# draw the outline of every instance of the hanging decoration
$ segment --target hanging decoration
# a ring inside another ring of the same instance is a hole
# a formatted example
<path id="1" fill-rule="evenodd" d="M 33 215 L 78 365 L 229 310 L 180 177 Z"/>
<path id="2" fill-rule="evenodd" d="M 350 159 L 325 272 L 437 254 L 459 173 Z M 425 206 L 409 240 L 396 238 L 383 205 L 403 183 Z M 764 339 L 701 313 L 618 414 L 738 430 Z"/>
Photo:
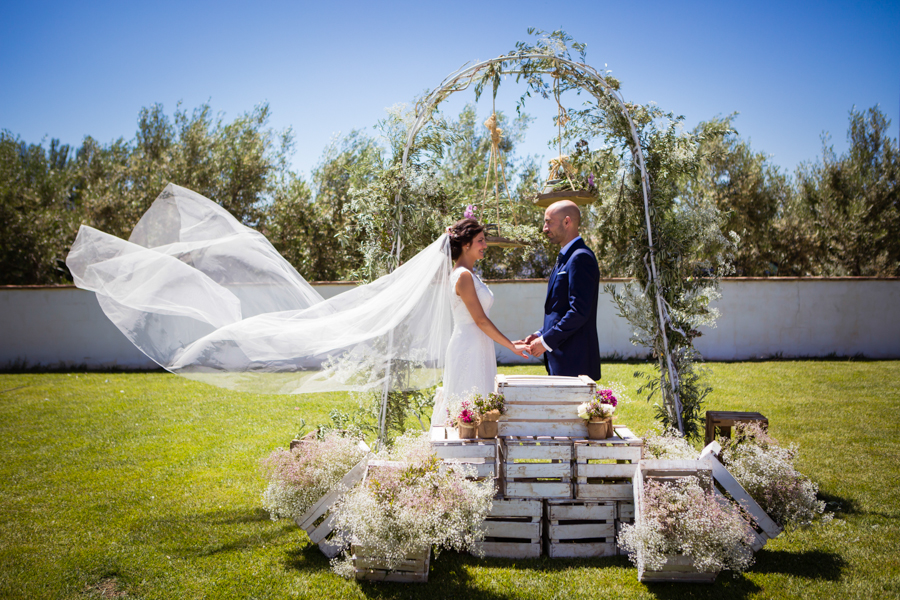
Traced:
<path id="1" fill-rule="evenodd" d="M 502 136 L 502 129 L 498 127 L 498 121 L 495 109 L 483 125 L 490 131 L 491 141 L 488 169 L 485 179 L 485 184 L 482 196 L 482 214 L 488 205 L 488 191 L 493 178 L 494 202 L 496 213 L 496 223 L 488 223 L 484 225 L 486 239 L 488 246 L 495 246 L 507 248 L 517 248 L 526 247 L 527 244 L 503 237 L 500 232 L 500 181 L 501 175 L 508 200 L 510 204 L 514 225 L 518 225 L 515 208 L 509 190 L 499 146 Z"/>
<path id="2" fill-rule="evenodd" d="M 548 177 L 544 184 L 542 191 L 534 197 L 534 205 L 541 207 L 547 207 L 558 201 L 569 200 L 580 206 L 594 202 L 594 196 L 588 190 L 580 189 L 572 180 L 576 175 L 576 169 L 570 164 L 569 156 L 563 154 L 563 139 L 562 132 L 569 120 L 567 112 L 560 102 L 559 85 L 559 79 L 560 75 L 558 69 L 552 72 L 554 97 L 558 107 L 558 113 L 557 117 L 559 150 L 557 158 L 552 158 L 549 162 L 550 167 Z M 562 187 L 567 189 L 558 189 Z"/>

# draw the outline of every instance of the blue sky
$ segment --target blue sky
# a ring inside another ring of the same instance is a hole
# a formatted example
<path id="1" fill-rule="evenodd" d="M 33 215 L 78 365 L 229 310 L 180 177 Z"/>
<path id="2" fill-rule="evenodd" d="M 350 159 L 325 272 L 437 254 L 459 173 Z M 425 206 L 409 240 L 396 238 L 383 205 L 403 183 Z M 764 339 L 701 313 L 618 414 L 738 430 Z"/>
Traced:
<path id="1" fill-rule="evenodd" d="M 879 105 L 892 121 L 891 133 L 896 138 L 900 119 L 900 2 L 609 2 L 600 0 L 559 3 L 523 1 L 511 2 L 251 2 L 3 2 L 0 8 L 0 127 L 34 144 L 55 137 L 75 146 L 88 134 L 103 142 L 134 137 L 139 109 L 159 102 L 170 115 L 179 101 L 189 110 L 207 101 L 228 120 L 264 101 L 270 104 L 274 129 L 293 128 L 296 141 L 294 168 L 308 176 L 334 133 L 372 127 L 390 105 L 408 102 L 467 62 L 501 55 L 527 37 L 526 28 L 563 29 L 587 46 L 587 63 L 611 69 L 628 101 L 642 103 L 654 101 L 663 108 L 685 116 L 687 127 L 714 116 L 740 112 L 735 126 L 744 137 L 788 171 L 821 154 L 820 134 L 830 132 L 836 151 L 845 150 L 849 109 Z M 550 155 L 545 143 L 552 133 L 553 103 L 535 100 L 525 110 L 538 118 L 521 153 Z M 520 91 L 511 85 L 501 88 L 497 107 L 511 111 Z M 445 110 L 452 113 L 475 96 L 458 94 Z"/>

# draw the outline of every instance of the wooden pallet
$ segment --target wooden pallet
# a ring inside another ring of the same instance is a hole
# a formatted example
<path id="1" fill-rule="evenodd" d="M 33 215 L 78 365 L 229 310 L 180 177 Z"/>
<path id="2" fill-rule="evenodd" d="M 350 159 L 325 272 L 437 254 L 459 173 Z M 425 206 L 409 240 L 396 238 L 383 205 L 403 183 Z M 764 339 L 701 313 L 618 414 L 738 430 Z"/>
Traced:
<path id="1" fill-rule="evenodd" d="M 725 493 L 734 501 L 740 504 L 743 510 L 755 520 L 755 526 L 748 524 L 748 530 L 753 536 L 751 547 L 755 552 L 762 549 L 769 539 L 774 539 L 783 531 L 748 493 L 719 460 L 718 456 L 721 451 L 721 446 L 716 442 L 712 442 L 703 449 L 700 456 L 700 460 L 707 461 L 711 466 L 712 474 L 716 487 L 716 493 L 721 502 L 730 502 Z"/>
<path id="2" fill-rule="evenodd" d="M 583 502 L 548 500 L 546 504 L 545 532 L 547 541 L 548 555 L 553 558 L 595 557 L 612 556 L 617 554 L 615 521 L 617 509 L 615 502 Z"/>
<path id="3" fill-rule="evenodd" d="M 643 452 L 643 441 L 632 433 L 626 426 L 615 426 L 616 437 L 599 440 L 579 440 L 574 443 L 575 475 L 574 495 L 576 499 L 616 500 L 633 501 L 633 476 Z"/>
<path id="4" fill-rule="evenodd" d="M 572 438 L 561 438 L 522 436 L 502 437 L 501 452 L 501 471 L 503 475 L 503 493 L 505 498 L 543 499 L 547 498 L 568 499 L 572 498 L 572 464 L 573 442 Z"/>
<path id="5" fill-rule="evenodd" d="M 495 500 L 488 518 L 484 521 L 485 539 L 480 545 L 485 556 L 507 558 L 540 558 L 542 551 L 541 533 L 542 529 L 542 501 L 517 499 L 515 500 Z"/>
<path id="6" fill-rule="evenodd" d="M 333 516 L 330 511 L 336 502 L 348 491 L 364 478 L 368 464 L 371 458 L 370 449 L 364 442 L 360 441 L 360 448 L 367 452 L 366 456 L 351 469 L 332 490 L 323 496 L 302 516 L 294 521 L 298 526 L 306 531 L 312 543 L 317 544 L 322 552 L 329 558 L 334 558 L 343 548 L 343 544 L 333 539 Z"/>
<path id="7" fill-rule="evenodd" d="M 469 465 L 475 469 L 476 473 L 475 480 L 488 478 L 495 479 L 500 476 L 498 443 L 498 439 L 459 439 L 457 430 L 453 428 L 431 428 L 431 441 L 433 449 L 442 462 L 448 465 L 459 464 Z"/>
<path id="8" fill-rule="evenodd" d="M 712 466 L 707 461 L 693 460 L 641 460 L 634 476 L 633 483 L 635 522 L 641 523 L 641 504 L 643 497 L 643 488 L 645 479 L 673 480 L 687 476 L 700 476 L 701 485 L 712 485 Z M 713 583 L 718 572 L 702 572 L 697 570 L 688 556 L 672 555 L 661 569 L 654 571 L 638 569 L 638 580 L 642 582 L 674 582 L 672 581 Z"/>
<path id="9" fill-rule="evenodd" d="M 499 436 L 533 436 L 574 437 L 583 438 L 587 436 L 587 422 L 578 417 L 578 405 L 590 400 L 596 387 L 596 383 L 587 376 L 575 377 L 531 376 L 511 376 L 497 374 L 495 381 L 497 391 L 504 395 L 506 412 L 498 422 Z"/>
<path id="10" fill-rule="evenodd" d="M 360 580 L 394 582 L 405 582 L 422 583 L 427 582 L 430 566 L 431 548 L 426 548 L 417 553 L 409 555 L 392 569 L 388 569 L 388 562 L 382 557 L 378 557 L 374 552 L 367 548 L 359 545 L 353 544 L 351 548 L 353 565 L 355 570 L 355 579 Z"/>

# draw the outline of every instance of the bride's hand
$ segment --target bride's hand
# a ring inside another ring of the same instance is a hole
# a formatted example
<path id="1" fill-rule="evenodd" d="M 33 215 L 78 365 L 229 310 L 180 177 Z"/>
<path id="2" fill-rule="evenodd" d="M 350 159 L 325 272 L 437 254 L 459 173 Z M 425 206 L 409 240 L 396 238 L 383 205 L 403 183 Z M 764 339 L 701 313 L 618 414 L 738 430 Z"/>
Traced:
<path id="1" fill-rule="evenodd" d="M 520 343 L 515 343 L 516 353 L 524 358 L 531 358 L 531 356 L 528 352 L 528 345 Z"/>

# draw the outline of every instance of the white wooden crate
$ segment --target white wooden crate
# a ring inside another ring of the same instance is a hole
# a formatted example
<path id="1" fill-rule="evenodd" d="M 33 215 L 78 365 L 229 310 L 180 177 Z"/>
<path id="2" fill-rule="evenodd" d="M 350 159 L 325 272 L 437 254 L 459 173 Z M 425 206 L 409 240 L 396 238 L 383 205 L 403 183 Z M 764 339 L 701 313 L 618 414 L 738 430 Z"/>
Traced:
<path id="1" fill-rule="evenodd" d="M 495 479 L 500 475 L 499 462 L 498 439 L 459 439 L 456 428 L 431 428 L 431 441 L 434 452 L 442 462 L 449 465 L 456 464 L 466 464 L 475 468 L 476 474 L 476 479 L 490 478 Z"/>
<path id="2" fill-rule="evenodd" d="M 574 444 L 575 476 L 574 495 L 576 499 L 617 500 L 633 501 L 633 476 L 643 452 L 643 441 L 635 436 L 626 426 L 615 426 L 616 436 L 602 440 L 578 440 Z"/>
<path id="3" fill-rule="evenodd" d="M 546 502 L 545 529 L 549 557 L 591 557 L 614 556 L 617 552 L 615 540 L 616 533 L 615 522 L 617 507 L 615 502 L 584 502 L 550 500 Z"/>
<path id="4" fill-rule="evenodd" d="M 715 441 L 704 448 L 699 459 L 709 463 L 712 470 L 712 476 L 716 485 L 716 493 L 720 502 L 726 503 L 730 502 L 720 489 L 725 491 L 734 501 L 738 502 L 744 511 L 752 517 L 757 522 L 755 526 L 748 524 L 748 531 L 753 535 L 753 542 L 750 547 L 755 551 L 762 549 L 769 539 L 773 539 L 779 535 L 782 530 L 746 491 L 719 460 L 718 456 L 721 451 L 721 446 Z"/>
<path id="5" fill-rule="evenodd" d="M 323 496 L 302 516 L 295 521 L 298 526 L 306 531 L 312 543 L 317 544 L 322 552 L 329 558 L 334 558 L 343 549 L 343 545 L 333 540 L 333 516 L 330 511 L 334 504 L 348 491 L 364 478 L 371 456 L 369 447 L 364 442 L 360 441 L 360 448 L 366 452 L 366 456 L 351 469 L 332 490 Z"/>
<path id="6" fill-rule="evenodd" d="M 533 500 L 516 499 L 512 500 L 494 500 L 490 515 L 484 522 L 485 538 L 481 545 L 485 556 L 508 558 L 539 558 L 542 552 L 541 530 L 542 524 L 542 500 Z"/>
<path id="7" fill-rule="evenodd" d="M 499 436 L 555 436 L 583 438 L 587 436 L 587 426 L 585 421 L 577 416 L 578 405 L 591 399 L 596 386 L 595 382 L 586 376 L 576 377 L 536 376 L 513 376 L 498 374 L 495 380 L 496 390 L 504 395 L 506 411 L 498 423 Z"/>
<path id="8" fill-rule="evenodd" d="M 692 475 L 701 477 L 701 485 L 705 482 L 712 486 L 712 466 L 705 461 L 695 460 L 641 460 L 633 480 L 635 521 L 638 525 L 641 521 L 641 504 L 643 497 L 643 488 L 645 479 L 673 480 Z M 639 582 L 669 582 L 676 581 L 713 583 L 718 572 L 702 572 L 697 570 L 690 558 L 678 555 L 668 556 L 665 565 L 658 571 L 644 570 L 642 574 L 639 568 Z"/>
<path id="9" fill-rule="evenodd" d="M 431 548 L 425 548 L 416 553 L 410 554 L 392 569 L 388 569 L 388 562 L 382 557 L 377 556 L 375 552 L 365 547 L 353 544 L 351 548 L 352 552 L 352 559 L 355 571 L 355 579 L 360 580 L 395 582 L 415 582 L 422 583 L 427 582 L 430 566 Z"/>
<path id="10" fill-rule="evenodd" d="M 554 498 L 567 499 L 572 498 L 572 463 L 573 441 L 569 438 L 560 438 L 521 436 L 504 437 L 501 446 L 501 469 L 503 476 L 503 487 L 502 492 L 505 498 L 530 498 L 535 499 Z"/>

